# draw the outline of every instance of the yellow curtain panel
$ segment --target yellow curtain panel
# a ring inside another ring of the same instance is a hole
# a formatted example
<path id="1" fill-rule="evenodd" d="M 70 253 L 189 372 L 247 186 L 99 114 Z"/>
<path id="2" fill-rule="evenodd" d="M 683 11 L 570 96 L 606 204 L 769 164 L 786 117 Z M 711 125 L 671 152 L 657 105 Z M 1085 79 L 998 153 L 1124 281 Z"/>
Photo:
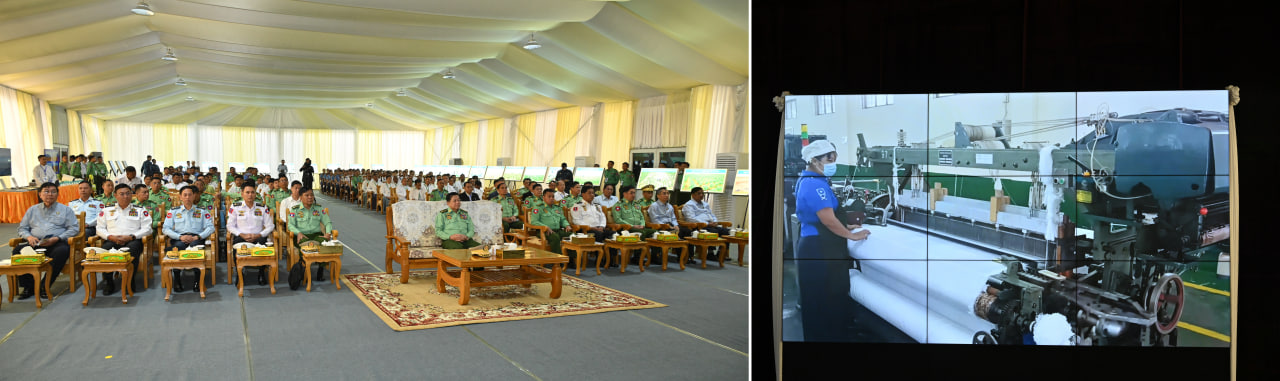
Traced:
<path id="1" fill-rule="evenodd" d="M 581 107 L 572 107 L 558 110 L 555 143 L 552 159 L 552 164 L 558 166 L 558 163 L 569 163 L 572 168 L 576 150 L 578 134 L 578 129 L 580 125 L 581 111 Z"/>
<path id="2" fill-rule="evenodd" d="M 191 150 L 189 146 L 189 138 L 187 125 L 177 124 L 155 124 L 152 126 L 153 132 L 153 157 L 158 160 L 168 163 L 179 162 L 183 162 L 196 159 Z"/>
<path id="3" fill-rule="evenodd" d="M 332 146 L 332 134 L 330 130 L 326 129 L 307 129 L 304 134 L 305 157 L 311 158 L 313 165 L 320 163 L 329 163 L 333 162 Z"/>
<path id="4" fill-rule="evenodd" d="M 614 157 L 629 158 L 634 122 L 635 102 L 632 101 L 605 103 L 601 115 L 601 147 L 600 152 L 603 157 Z"/>
<path id="5" fill-rule="evenodd" d="M 231 162 L 236 162 L 253 163 L 257 162 L 255 132 L 254 128 L 244 127 L 221 127 L 222 136 L 223 160 Z"/>
<path id="6" fill-rule="evenodd" d="M 482 143 L 488 145 L 486 157 L 483 165 L 497 165 L 497 159 L 503 155 L 503 151 L 506 142 L 512 141 L 512 137 L 506 135 L 505 130 L 505 119 L 492 119 L 487 121 L 487 127 L 489 136 L 486 142 Z"/>
<path id="7" fill-rule="evenodd" d="M 479 122 L 472 122 L 463 124 L 461 133 L 460 150 L 461 157 L 466 165 L 486 165 L 482 158 L 478 157 L 479 137 Z"/>
<path id="8" fill-rule="evenodd" d="M 712 128 L 712 106 L 714 86 L 710 85 L 695 87 L 690 96 L 689 106 L 688 143 L 686 154 L 686 159 L 693 168 L 705 168 L 704 157 L 712 147 L 707 147 L 710 132 Z"/>
<path id="9" fill-rule="evenodd" d="M 517 116 L 516 123 L 517 136 L 513 137 L 516 139 L 516 148 L 513 160 L 517 166 L 532 166 L 534 146 L 533 140 L 536 129 L 537 113 L 530 113 Z"/>
<path id="10" fill-rule="evenodd" d="M 77 111 L 67 110 L 67 118 L 69 137 L 68 148 L 70 155 L 75 155 L 85 153 L 84 148 L 84 136 L 83 129 L 81 125 L 79 113 Z M 0 134 L 0 146 L 4 146 L 3 139 L 3 134 Z"/>
<path id="11" fill-rule="evenodd" d="M 357 158 L 356 162 L 362 165 L 366 168 L 370 168 L 374 165 L 383 164 L 382 135 L 380 131 L 374 130 L 359 130 L 357 133 L 357 145 L 356 152 Z"/>

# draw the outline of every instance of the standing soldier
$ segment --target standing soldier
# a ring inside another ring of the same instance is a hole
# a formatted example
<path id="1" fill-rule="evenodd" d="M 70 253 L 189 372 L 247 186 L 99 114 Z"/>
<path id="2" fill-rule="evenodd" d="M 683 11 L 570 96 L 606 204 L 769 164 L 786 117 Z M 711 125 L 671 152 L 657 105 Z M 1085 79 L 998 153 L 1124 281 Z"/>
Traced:
<path id="1" fill-rule="evenodd" d="M 233 239 L 229 246 L 244 242 L 266 245 L 274 229 L 274 224 L 272 214 L 268 208 L 256 203 L 256 194 L 251 187 L 243 187 L 242 192 L 242 201 L 229 208 L 227 216 L 227 231 L 233 235 Z M 269 266 L 258 266 L 258 279 L 259 285 L 266 285 Z"/>
<path id="2" fill-rule="evenodd" d="M 309 241 L 322 242 L 332 239 L 333 226 L 328 214 L 328 210 L 315 203 L 314 191 L 304 185 L 300 191 L 302 203 L 295 205 L 289 210 L 288 229 L 296 238 L 295 244 L 300 247 L 303 242 Z M 324 270 L 327 264 L 322 262 L 318 264 L 316 280 L 324 281 Z"/>
<path id="3" fill-rule="evenodd" d="M 151 224 L 151 213 L 143 208 L 131 204 L 133 197 L 133 190 L 127 185 L 121 184 L 114 189 L 116 202 L 103 209 L 99 214 L 98 221 L 97 236 L 106 241 L 101 248 L 110 250 L 128 248 L 128 252 L 132 257 L 132 265 L 136 268 L 143 251 L 143 238 L 148 236 L 152 233 Z M 105 275 L 102 287 L 104 295 L 112 295 L 116 291 L 115 284 L 117 274 Z"/>
<path id="4" fill-rule="evenodd" d="M 543 193 L 543 204 L 532 209 L 529 219 L 530 225 L 542 226 L 550 229 L 546 233 L 547 247 L 551 253 L 561 254 L 561 241 L 562 237 L 566 237 L 570 234 L 568 221 L 564 214 L 563 209 L 555 202 L 553 190 L 545 190 Z M 569 266 L 571 268 L 576 268 L 574 259 L 571 255 Z"/>
<path id="5" fill-rule="evenodd" d="M 623 186 L 629 186 L 634 187 L 636 184 L 636 179 L 633 172 L 628 169 L 629 164 L 626 162 L 622 162 L 622 169 L 619 175 L 618 185 Z"/>

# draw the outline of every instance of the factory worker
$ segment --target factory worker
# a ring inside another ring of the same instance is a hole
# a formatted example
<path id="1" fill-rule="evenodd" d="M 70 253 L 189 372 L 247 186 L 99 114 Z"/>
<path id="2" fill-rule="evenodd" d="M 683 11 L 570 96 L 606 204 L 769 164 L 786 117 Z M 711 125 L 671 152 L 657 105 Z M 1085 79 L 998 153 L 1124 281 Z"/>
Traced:
<path id="1" fill-rule="evenodd" d="M 852 322 L 853 301 L 850 295 L 850 279 L 849 270 L 851 262 L 847 241 L 868 239 L 869 232 L 864 230 L 857 233 L 850 232 L 860 226 L 843 225 L 834 214 L 839 202 L 829 183 L 829 178 L 835 174 L 837 154 L 834 144 L 825 140 L 818 140 L 804 147 L 801 153 L 808 165 L 796 184 L 796 214 L 801 224 L 799 247 L 795 255 L 797 261 L 804 342 L 836 342 L 847 341 L 851 338 L 849 326 Z"/>

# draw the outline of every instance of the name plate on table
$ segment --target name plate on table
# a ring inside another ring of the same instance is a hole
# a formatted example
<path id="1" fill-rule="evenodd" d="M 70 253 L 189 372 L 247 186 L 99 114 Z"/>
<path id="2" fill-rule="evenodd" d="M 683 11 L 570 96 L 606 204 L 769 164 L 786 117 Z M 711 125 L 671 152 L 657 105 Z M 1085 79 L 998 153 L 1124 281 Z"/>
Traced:
<path id="1" fill-rule="evenodd" d="M 570 240 L 571 243 L 577 245 L 589 245 L 595 243 L 595 239 L 592 237 L 571 237 Z"/>
<path id="2" fill-rule="evenodd" d="M 201 250 L 183 250 L 178 252 L 178 258 L 184 260 L 190 260 L 205 259 L 205 252 Z"/>
<path id="3" fill-rule="evenodd" d="M 745 232 L 739 231 L 740 232 L 735 232 L 733 236 L 737 238 L 749 239 L 749 232 Z"/>
<path id="4" fill-rule="evenodd" d="M 128 262 L 132 259 L 128 254 L 120 253 L 101 253 L 99 257 L 99 263 L 121 263 Z"/>
<path id="5" fill-rule="evenodd" d="M 521 259 L 525 257 L 525 250 L 521 249 L 512 249 L 508 250 L 504 248 L 501 252 L 501 259 Z"/>
<path id="6" fill-rule="evenodd" d="M 340 244 L 336 244 L 331 246 L 329 245 L 322 245 L 318 246 L 317 251 L 318 254 L 342 254 L 344 246 Z"/>
<path id="7" fill-rule="evenodd" d="M 714 233 L 698 233 L 697 235 L 697 239 L 704 240 L 715 240 L 720 239 L 718 235 Z"/>
<path id="8" fill-rule="evenodd" d="M 636 235 L 637 236 L 618 236 L 615 240 L 616 242 L 625 243 L 634 243 L 639 242 L 640 236 Z"/>
<path id="9" fill-rule="evenodd" d="M 275 256 L 275 251 L 274 247 L 255 248 L 245 247 L 237 249 L 237 255 L 244 256 L 266 257 Z"/>
<path id="10" fill-rule="evenodd" d="M 43 255 L 12 255 L 10 265 L 37 265 L 43 263 L 45 256 Z"/>
<path id="11" fill-rule="evenodd" d="M 674 234 L 655 234 L 654 238 L 657 240 L 662 241 L 678 241 L 679 239 L 678 235 Z"/>

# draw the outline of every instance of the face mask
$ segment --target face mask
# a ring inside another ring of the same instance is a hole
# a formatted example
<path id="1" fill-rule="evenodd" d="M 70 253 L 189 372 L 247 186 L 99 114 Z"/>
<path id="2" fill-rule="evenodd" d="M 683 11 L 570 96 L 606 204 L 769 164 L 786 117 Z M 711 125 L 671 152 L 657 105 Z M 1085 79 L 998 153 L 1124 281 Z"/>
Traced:
<path id="1" fill-rule="evenodd" d="M 836 173 L 837 167 L 835 163 L 831 163 L 827 164 L 824 164 L 823 174 L 827 177 L 833 177 Z"/>

